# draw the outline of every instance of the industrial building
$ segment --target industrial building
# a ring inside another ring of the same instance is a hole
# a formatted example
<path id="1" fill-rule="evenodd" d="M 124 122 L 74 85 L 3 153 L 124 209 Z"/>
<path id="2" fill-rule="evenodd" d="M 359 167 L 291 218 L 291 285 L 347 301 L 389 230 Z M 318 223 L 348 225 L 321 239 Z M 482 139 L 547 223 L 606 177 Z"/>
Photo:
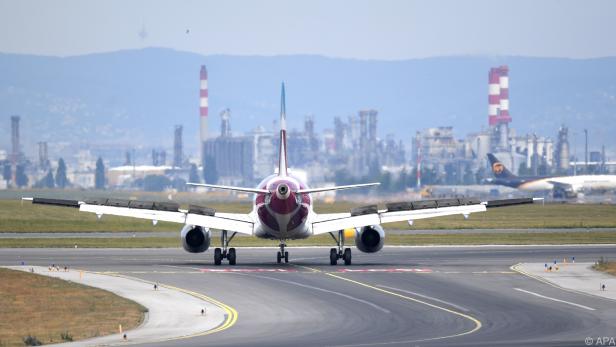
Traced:
<path id="1" fill-rule="evenodd" d="M 385 172 L 395 179 L 400 175 L 413 176 L 417 186 L 427 183 L 450 184 L 477 184 L 490 175 L 486 159 L 487 153 L 493 153 L 514 172 L 523 175 L 541 175 L 555 173 L 574 173 L 582 169 L 588 172 L 605 172 L 615 164 L 605 159 L 605 150 L 585 152 L 584 161 L 573 158 L 569 143 L 569 130 L 563 124 L 555 135 L 556 142 L 544 134 L 518 134 L 513 126 L 514 118 L 509 110 L 510 68 L 504 65 L 488 69 L 488 117 L 482 128 L 466 135 L 456 134 L 454 126 L 440 126 L 416 131 L 412 139 L 412 151 L 408 156 L 403 141 L 389 134 L 383 138 L 378 135 L 379 111 L 371 108 L 362 109 L 351 115 L 334 117 L 330 128 L 316 130 L 315 117 L 311 113 L 305 116 L 302 129 L 288 129 L 288 151 L 290 170 L 306 175 L 311 185 L 321 185 L 341 180 L 347 183 L 369 179 L 378 180 Z M 174 181 L 215 179 L 215 183 L 235 185 L 253 185 L 274 171 L 278 142 L 275 125 L 273 132 L 258 124 L 252 131 L 242 134 L 232 133 L 232 113 L 230 107 L 220 110 L 220 130 L 217 136 L 208 131 L 209 106 L 208 73 L 206 66 L 201 64 L 199 72 L 199 138 L 197 155 L 192 157 L 190 142 L 184 147 L 184 127 L 178 123 L 173 130 L 173 143 L 166 147 L 145 148 L 117 145 L 113 147 L 93 143 L 76 149 L 67 143 L 38 140 L 38 160 L 29 161 L 23 153 L 20 135 L 20 115 L 11 116 L 11 149 L 0 152 L 0 166 L 4 170 L 0 188 L 16 187 L 18 173 L 30 180 L 21 186 L 32 186 L 41 180 L 49 171 L 55 172 L 58 154 L 71 148 L 71 155 L 67 156 L 68 178 L 73 187 L 93 188 L 95 162 L 98 157 L 105 158 L 109 188 L 135 188 L 135 183 L 149 175 L 162 176 Z M 137 165 L 145 159 L 150 165 Z M 411 186 L 406 180 L 404 186 Z"/>
<path id="2" fill-rule="evenodd" d="M 489 173 L 485 170 L 487 153 L 494 153 L 503 163 L 517 174 L 528 175 L 545 175 L 555 171 L 562 172 L 568 171 L 570 158 L 567 127 L 559 128 L 557 147 L 551 137 L 534 134 L 517 135 L 515 129 L 511 127 L 513 119 L 510 110 L 509 90 L 510 82 L 508 66 L 492 67 L 488 73 L 488 116 L 487 128 L 467 135 L 462 139 L 456 139 L 453 126 L 429 128 L 417 132 L 413 143 L 413 161 L 417 167 L 425 166 L 433 168 L 439 174 L 458 177 L 453 182 L 449 179 L 444 179 L 449 183 L 455 184 L 464 183 L 468 180 L 463 172 L 469 171 L 479 173 L 475 179 L 477 183 Z M 452 170 L 458 172 L 452 175 Z"/>

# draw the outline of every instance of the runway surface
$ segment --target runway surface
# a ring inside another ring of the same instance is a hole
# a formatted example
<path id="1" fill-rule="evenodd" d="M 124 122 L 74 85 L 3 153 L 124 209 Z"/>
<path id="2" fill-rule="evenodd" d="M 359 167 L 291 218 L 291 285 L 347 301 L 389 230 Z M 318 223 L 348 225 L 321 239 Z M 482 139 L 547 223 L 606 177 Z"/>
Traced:
<path id="1" fill-rule="evenodd" d="M 509 247 L 488 246 L 484 247 L 387 247 L 377 254 L 365 254 L 353 249 L 353 266 L 330 266 L 327 248 L 289 248 L 291 264 L 275 264 L 275 249 L 238 248 L 238 266 L 212 266 L 212 250 L 202 254 L 189 254 L 180 249 L 0 249 L 0 265 L 12 265 L 22 263 L 45 266 L 53 263 L 93 271 L 112 272 L 175 286 L 207 295 L 232 307 L 239 313 L 237 322 L 225 330 L 206 336 L 161 343 L 157 346 L 201 346 L 205 345 L 244 346 L 363 346 L 385 345 L 416 346 L 434 345 L 467 346 L 584 346 L 586 337 L 613 337 L 616 333 L 616 301 L 565 291 L 512 271 L 509 266 L 521 262 L 549 262 L 575 256 L 577 261 L 593 262 L 600 257 L 614 254 L 615 246 L 527 246 Z"/>

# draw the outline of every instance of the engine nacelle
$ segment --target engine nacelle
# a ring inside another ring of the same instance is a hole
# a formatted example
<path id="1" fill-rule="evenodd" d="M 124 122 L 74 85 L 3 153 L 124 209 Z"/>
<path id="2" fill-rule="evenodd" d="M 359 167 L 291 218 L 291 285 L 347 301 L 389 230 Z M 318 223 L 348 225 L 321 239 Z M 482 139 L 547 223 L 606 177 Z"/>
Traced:
<path id="1" fill-rule="evenodd" d="M 382 249 L 384 245 L 385 235 L 383 228 L 379 225 L 375 225 L 371 226 L 366 226 L 356 231 L 355 243 L 357 248 L 361 251 L 367 253 L 372 253 L 377 252 Z"/>
<path id="2" fill-rule="evenodd" d="M 209 248 L 211 240 L 211 234 L 209 230 L 199 226 L 185 225 L 181 231 L 182 246 L 187 252 L 194 253 L 200 253 L 205 251 Z"/>

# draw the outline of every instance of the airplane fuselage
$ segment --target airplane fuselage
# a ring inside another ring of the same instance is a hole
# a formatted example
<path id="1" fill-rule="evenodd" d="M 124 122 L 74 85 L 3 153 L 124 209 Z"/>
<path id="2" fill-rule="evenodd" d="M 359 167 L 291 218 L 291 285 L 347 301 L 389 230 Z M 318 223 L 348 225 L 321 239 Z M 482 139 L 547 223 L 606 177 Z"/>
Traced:
<path id="1" fill-rule="evenodd" d="M 571 188 L 575 191 L 609 190 L 616 189 L 616 175 L 581 175 L 577 176 L 566 176 L 554 177 L 532 178 L 528 178 L 494 179 L 493 183 L 500 184 L 527 191 L 541 191 L 552 190 L 559 185 L 572 187 Z"/>
<path id="2" fill-rule="evenodd" d="M 288 239 L 300 239 L 309 237 L 312 234 L 308 223 L 314 214 L 313 210 L 311 194 L 295 193 L 299 190 L 309 188 L 298 178 L 290 174 L 285 176 L 272 175 L 264 179 L 258 186 L 258 188 L 268 190 L 271 194 L 256 194 L 254 201 L 254 207 L 252 212 L 253 220 L 257 221 L 255 228 L 255 236 L 262 238 L 275 239 L 281 240 Z"/>

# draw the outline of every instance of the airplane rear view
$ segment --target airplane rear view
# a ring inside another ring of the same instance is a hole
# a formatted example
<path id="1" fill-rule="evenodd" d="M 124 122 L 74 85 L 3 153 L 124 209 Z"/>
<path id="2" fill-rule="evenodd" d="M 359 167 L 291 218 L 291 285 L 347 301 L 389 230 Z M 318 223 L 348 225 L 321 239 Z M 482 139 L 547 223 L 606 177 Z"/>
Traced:
<path id="1" fill-rule="evenodd" d="M 108 199 L 74 200 L 35 198 L 23 198 L 34 203 L 79 208 L 80 211 L 94 213 L 100 218 L 105 214 L 153 220 L 153 222 L 164 221 L 183 224 L 180 234 L 183 248 L 188 252 L 197 253 L 205 252 L 212 242 L 211 228 L 221 230 L 220 247 L 214 248 L 214 263 L 219 266 L 225 258 L 231 266 L 237 263 L 237 250 L 229 246 L 235 235 L 242 234 L 279 241 L 279 250 L 276 255 L 276 263 L 289 262 L 289 254 L 285 247 L 288 240 L 304 239 L 315 235 L 330 234 L 337 245 L 329 251 L 330 265 L 336 265 L 341 258 L 346 266 L 352 264 L 352 251 L 345 243 L 345 230 L 353 230 L 356 248 L 362 252 L 371 253 L 380 251 L 384 246 L 385 232 L 381 224 L 406 221 L 411 225 L 414 220 L 462 214 L 467 219 L 471 213 L 484 212 L 487 208 L 532 203 L 533 198 L 486 201 L 471 198 L 431 200 L 387 203 L 385 209 L 379 209 L 377 205 L 360 207 L 344 213 L 318 214 L 314 212 L 312 193 L 378 186 L 379 182 L 330 187 L 312 188 L 288 170 L 285 88 L 283 83 L 281 91 L 279 144 L 277 172 L 263 179 L 255 188 L 251 188 L 195 183 L 189 185 L 242 192 L 254 194 L 252 211 L 248 214 L 219 212 L 206 206 L 189 205 L 187 209 L 180 209 L 179 204 L 172 202 L 150 202 L 131 200 Z M 492 164 L 501 175 L 512 175 L 505 167 Z"/>

